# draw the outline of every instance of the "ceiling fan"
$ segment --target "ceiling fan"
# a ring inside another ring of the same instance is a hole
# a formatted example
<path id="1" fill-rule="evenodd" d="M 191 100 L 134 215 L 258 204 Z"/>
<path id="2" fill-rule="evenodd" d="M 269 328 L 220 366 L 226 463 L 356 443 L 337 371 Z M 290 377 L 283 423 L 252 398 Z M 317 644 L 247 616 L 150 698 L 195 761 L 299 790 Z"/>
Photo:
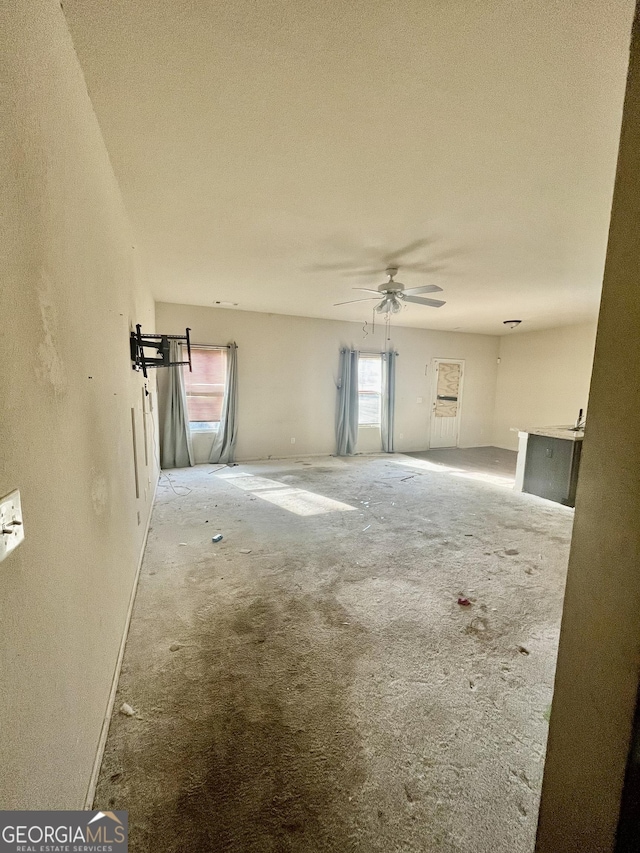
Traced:
<path id="1" fill-rule="evenodd" d="M 404 303 L 414 303 L 436 308 L 446 305 L 445 301 L 420 297 L 416 294 L 430 293 L 442 291 L 442 288 L 436 285 L 428 285 L 406 289 L 402 283 L 394 280 L 399 270 L 394 266 L 390 266 L 385 270 L 389 280 L 382 284 L 375 290 L 368 288 L 353 288 L 353 289 L 375 294 L 375 296 L 333 304 L 336 306 L 377 299 L 382 295 L 382 299 L 374 309 L 377 313 L 386 314 L 396 314 L 402 309 Z"/>

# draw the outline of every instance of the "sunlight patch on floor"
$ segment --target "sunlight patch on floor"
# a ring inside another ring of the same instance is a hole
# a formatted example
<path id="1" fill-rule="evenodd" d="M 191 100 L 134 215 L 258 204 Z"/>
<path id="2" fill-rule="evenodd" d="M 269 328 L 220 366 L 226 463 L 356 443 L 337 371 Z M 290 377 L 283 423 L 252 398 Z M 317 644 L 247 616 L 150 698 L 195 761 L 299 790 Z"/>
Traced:
<path id="1" fill-rule="evenodd" d="M 394 464 L 411 467 L 432 472 L 446 473 L 461 472 L 461 473 L 465 470 L 461 468 L 456 468 L 442 464 L 420 459 L 410 459 L 412 460 L 406 459 L 390 459 L 389 461 Z"/>
<path id="2" fill-rule="evenodd" d="M 453 476 L 457 476 L 462 478 L 490 483 L 496 485 L 509 488 L 513 487 L 515 483 L 515 478 L 511 478 L 492 474 L 485 472 L 452 472 Z"/>
<path id="3" fill-rule="evenodd" d="M 266 478 L 244 473 L 219 474 L 218 479 L 223 479 L 233 485 L 281 508 L 301 516 L 309 516 L 335 512 L 354 511 L 356 508 L 336 500 Z"/>
<path id="4" fill-rule="evenodd" d="M 515 481 L 515 477 L 505 477 L 488 472 L 476 471 L 465 471 L 464 468 L 448 466 L 443 464 L 420 459 L 393 459 L 389 461 L 395 464 L 434 473 L 442 473 L 466 479 L 480 482 L 484 482 L 506 488 L 513 488 Z"/>

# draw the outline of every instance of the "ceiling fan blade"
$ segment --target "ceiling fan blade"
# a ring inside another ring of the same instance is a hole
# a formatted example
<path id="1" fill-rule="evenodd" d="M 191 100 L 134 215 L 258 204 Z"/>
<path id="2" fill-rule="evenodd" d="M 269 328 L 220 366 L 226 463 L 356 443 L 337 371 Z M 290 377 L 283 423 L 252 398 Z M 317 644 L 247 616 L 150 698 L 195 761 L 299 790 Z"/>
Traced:
<path id="1" fill-rule="evenodd" d="M 447 303 L 444 301 L 425 298 L 414 296 L 406 296 L 402 296 L 403 301 L 418 304 L 425 305 L 436 308 L 442 306 Z"/>
<path id="2" fill-rule="evenodd" d="M 356 287 L 351 289 L 372 293 L 382 295 L 383 292 L 375 289 L 369 288 L 363 288 Z"/>
<path id="3" fill-rule="evenodd" d="M 336 306 L 356 303 L 364 301 L 372 301 L 378 298 L 377 296 L 375 297 L 370 297 L 362 299 L 345 301 L 345 302 L 335 303 L 332 305 Z"/>
<path id="4" fill-rule="evenodd" d="M 422 293 L 438 292 L 442 292 L 442 288 L 436 285 L 425 285 L 427 286 L 415 287 L 406 289 L 403 291 L 405 295 L 416 295 Z"/>

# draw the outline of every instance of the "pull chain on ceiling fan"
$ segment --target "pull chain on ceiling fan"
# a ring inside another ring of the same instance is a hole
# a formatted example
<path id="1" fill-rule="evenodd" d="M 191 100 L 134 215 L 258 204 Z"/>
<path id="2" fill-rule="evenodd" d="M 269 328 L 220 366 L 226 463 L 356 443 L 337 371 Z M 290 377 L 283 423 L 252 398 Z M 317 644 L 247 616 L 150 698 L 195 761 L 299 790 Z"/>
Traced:
<path id="1" fill-rule="evenodd" d="M 406 289 L 402 283 L 394 280 L 399 268 L 391 266 L 385 270 L 389 281 L 382 284 L 375 290 L 368 288 L 352 288 L 357 290 L 375 294 L 375 296 L 333 304 L 335 306 L 373 300 L 382 296 L 382 300 L 374 309 L 377 313 L 386 314 L 396 314 L 402 309 L 404 303 L 414 303 L 436 308 L 446 305 L 445 301 L 426 298 L 416 295 L 426 293 L 441 292 L 442 288 L 436 285 L 428 285 Z"/>

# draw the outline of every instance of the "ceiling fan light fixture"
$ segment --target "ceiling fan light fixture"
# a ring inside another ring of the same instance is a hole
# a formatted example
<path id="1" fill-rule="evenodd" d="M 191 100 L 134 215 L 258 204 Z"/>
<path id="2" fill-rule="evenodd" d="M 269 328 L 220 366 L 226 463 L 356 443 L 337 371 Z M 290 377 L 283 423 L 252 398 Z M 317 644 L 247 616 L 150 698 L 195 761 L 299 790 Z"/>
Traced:
<path id="1" fill-rule="evenodd" d="M 395 314 L 402 310 L 402 306 L 398 299 L 394 295 L 388 294 L 384 298 L 375 308 L 375 312 L 384 314 L 387 313 Z"/>

